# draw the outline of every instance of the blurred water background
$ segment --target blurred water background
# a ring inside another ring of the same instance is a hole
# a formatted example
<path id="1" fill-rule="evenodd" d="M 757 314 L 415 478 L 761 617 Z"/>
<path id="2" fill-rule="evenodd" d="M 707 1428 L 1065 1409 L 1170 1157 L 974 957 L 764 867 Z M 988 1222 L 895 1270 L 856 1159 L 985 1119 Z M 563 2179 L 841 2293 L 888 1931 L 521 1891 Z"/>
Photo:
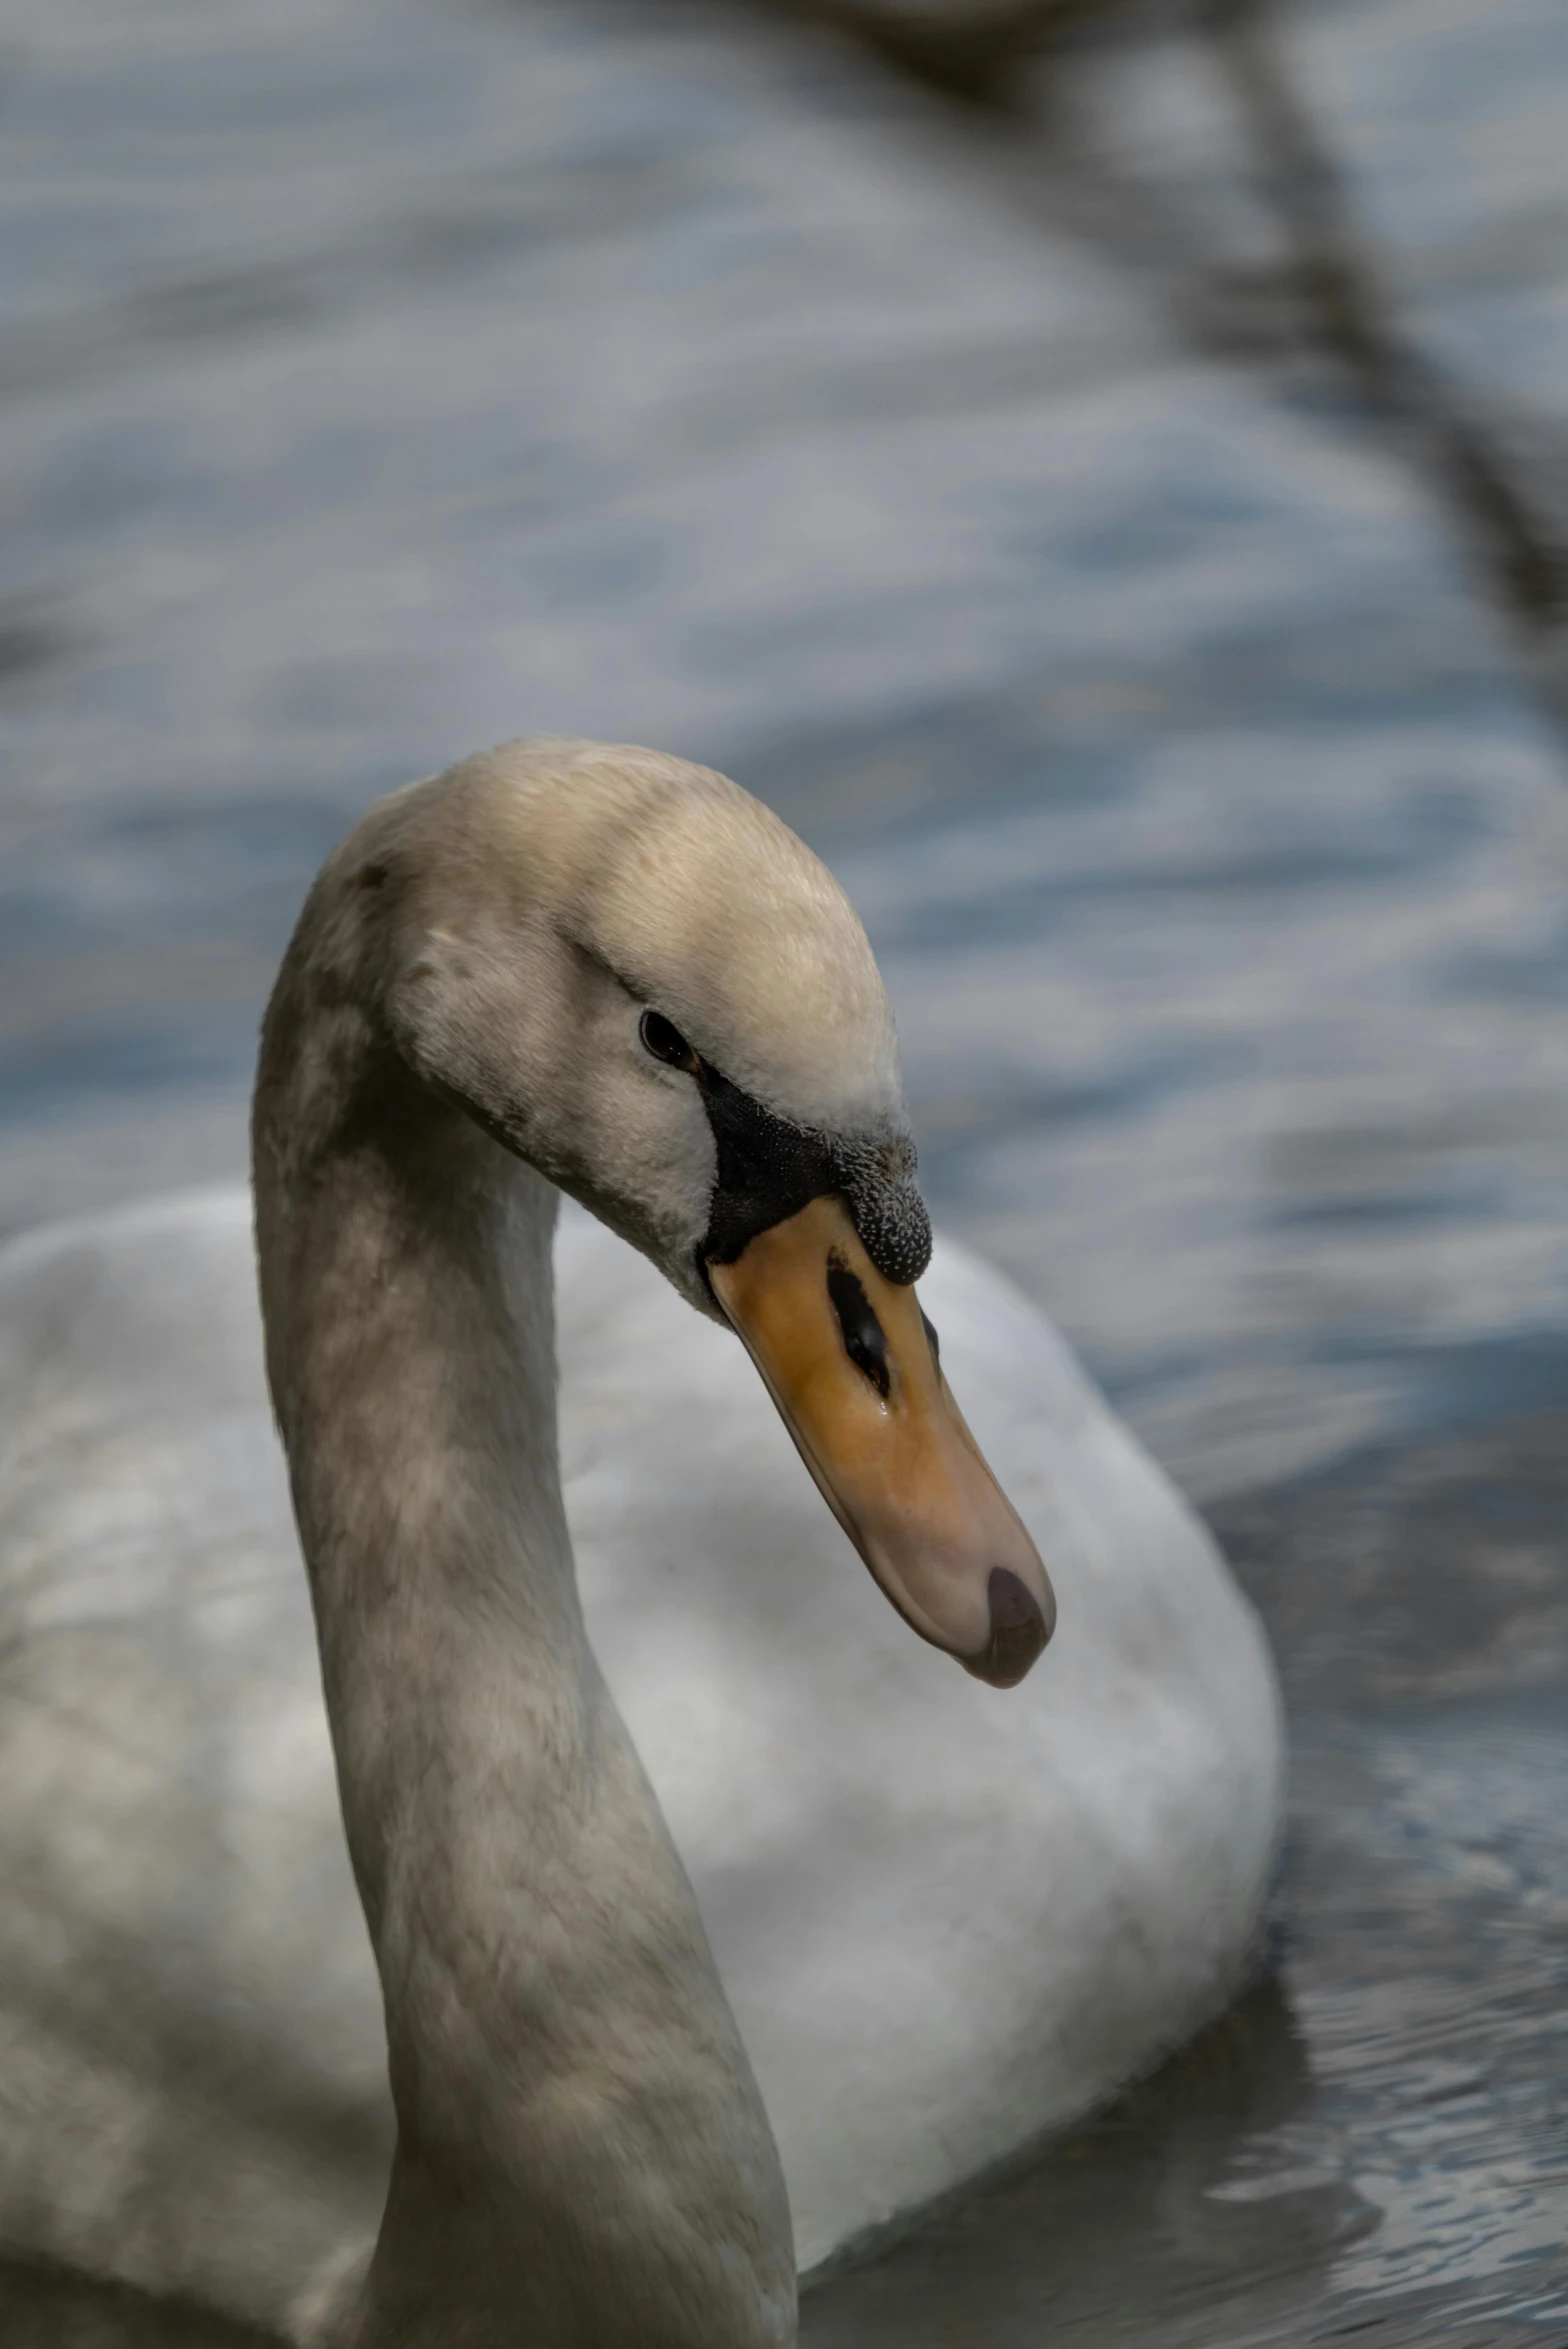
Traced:
<path id="1" fill-rule="evenodd" d="M 830 859 L 863 913 L 896 1001 L 929 1198 L 1060 1320 L 1132 1422 L 1218 1525 L 1276 1640 L 1292 1710 L 1296 1775 L 1270 1973 L 1229 2020 L 1078 2137 L 1020 2162 L 807 2297 L 811 2349 L 1241 2349 L 1244 2343 L 1568 2343 L 1568 792 L 1568 14 L 1557 0 L 825 0 L 770 12 L 660 0 L 11 0 L 0 35 L 4 529 L 0 536 L 0 1227 L 240 1171 L 253 1031 L 272 967 L 315 863 L 371 795 L 486 742 L 537 730 L 642 739 L 729 769 Z M 15 2273 L 0 2278 L 0 2339 L 67 2349 L 238 2339 L 206 2324 Z"/>

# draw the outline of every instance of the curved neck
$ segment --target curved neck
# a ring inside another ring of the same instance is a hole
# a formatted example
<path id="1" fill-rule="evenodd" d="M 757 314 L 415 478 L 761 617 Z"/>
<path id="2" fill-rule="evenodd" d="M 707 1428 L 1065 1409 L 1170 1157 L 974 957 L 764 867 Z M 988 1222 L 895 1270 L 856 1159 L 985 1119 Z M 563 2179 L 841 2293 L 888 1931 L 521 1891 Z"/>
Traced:
<path id="1" fill-rule="evenodd" d="M 778 2161 L 684 1874 L 583 1633 L 557 1469 L 550 1250 L 555 1193 L 421 1085 L 373 1032 L 335 1013 L 329 1053 L 286 966 L 264 1037 L 254 1127 L 258 1251 L 271 1383 L 312 1590 L 345 1825 L 382 1983 L 399 2144 L 381 2236 L 350 2336 L 354 2343 L 545 2349 L 773 2349 L 793 2337 L 793 2269 Z"/>

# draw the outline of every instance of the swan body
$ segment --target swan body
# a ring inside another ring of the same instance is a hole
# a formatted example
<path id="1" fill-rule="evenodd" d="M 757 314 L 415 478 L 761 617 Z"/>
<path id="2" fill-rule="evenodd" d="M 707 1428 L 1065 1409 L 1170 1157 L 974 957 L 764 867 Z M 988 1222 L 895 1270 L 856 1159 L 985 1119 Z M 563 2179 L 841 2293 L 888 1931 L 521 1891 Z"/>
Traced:
<path id="1" fill-rule="evenodd" d="M 763 2107 L 779 2152 L 800 2266 L 1086 2109 L 1214 2011 L 1244 1966 L 1273 1849 L 1280 1790 L 1279 1706 L 1262 1636 L 1204 1532 L 1033 1308 L 976 1257 L 940 1246 L 919 1291 L 975 1434 L 1050 1570 L 1062 1608 L 1058 1640 L 1023 1687 L 999 1694 L 911 1635 L 858 1567 L 731 1334 L 603 1226 L 570 1208 L 557 1235 L 560 1483 L 571 1545 L 523 1491 L 524 1563 L 574 1552 L 587 1638 L 612 1700 L 579 1661 L 572 1597 L 550 1595 L 516 1643 L 485 1586 L 438 1583 L 371 1677 L 361 1653 L 390 1634 L 361 1611 L 334 1651 L 333 1605 L 297 1444 L 294 1501 L 316 1551 L 316 1626 L 262 1376 L 247 1197 L 239 1191 L 176 1198 L 24 1237 L 0 1253 L 0 1880 L 0 2243 L 242 2315 L 291 2339 L 501 2341 L 516 2294 L 541 2293 L 540 2341 L 781 2343 L 793 2335 L 789 2239 Z M 554 1893 L 547 1819 L 521 1885 L 495 1860 L 491 1778 L 509 1770 L 526 1807 L 538 1752 L 588 1740 L 592 1772 L 543 1778 L 553 1804 L 586 1808 L 620 1901 L 584 1907 L 574 1844 Z M 431 1971 L 430 1843 L 391 1836 L 410 1722 L 439 1718 L 449 1668 L 473 1727 L 425 1756 L 419 1788 L 481 1756 L 451 1841 L 447 1972 Z M 409 2148 L 447 2142 L 522 2183 L 468 2246 L 467 2265 L 505 2268 L 495 2301 L 419 2303 L 426 2266 L 447 2282 L 451 2217 Z M 534 1974 L 470 1955 L 504 1897 L 522 1939 L 577 1967 L 565 2017 L 597 1998 L 603 2041 L 562 2056 L 555 2105 L 535 2094 L 514 2137 L 513 2047 L 571 2036 Z M 459 1152 L 503 1221 L 522 1325 L 547 1293 L 552 1194 L 525 1166 L 497 1188 L 495 1145 L 464 1121 Z M 610 2182 L 616 2292 L 594 2309 L 526 2214 L 561 2193 L 569 2221 Z M 616 2096 L 687 2120 L 657 2161 L 583 2124 L 607 2045 L 624 2047 Z M 632 1900 L 662 1924 L 656 1993 L 620 1956 Z M 548 1501 L 552 1428 L 527 1419 L 511 1447 Z M 316 1633 L 320 1631 L 359 1895 L 345 1850 Z M 453 1608 L 479 1628 L 445 1660 Z M 410 1849 L 424 1874 L 397 1924 Z"/>

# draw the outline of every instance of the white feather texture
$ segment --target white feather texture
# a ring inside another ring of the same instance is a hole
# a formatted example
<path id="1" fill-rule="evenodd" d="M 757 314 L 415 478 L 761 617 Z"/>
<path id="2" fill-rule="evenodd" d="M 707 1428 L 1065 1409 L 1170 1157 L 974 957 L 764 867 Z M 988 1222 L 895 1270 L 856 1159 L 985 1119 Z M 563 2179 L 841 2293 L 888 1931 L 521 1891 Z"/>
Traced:
<path id="1" fill-rule="evenodd" d="M 1084 2110 L 1184 2035 L 1223 1999 L 1246 1959 L 1276 1835 L 1282 1755 L 1276 1689 L 1260 1631 L 1199 1525 L 1027 1301 L 967 1251 L 942 1244 L 920 1291 L 974 1432 L 1042 1550 L 1061 1600 L 1058 1638 L 1025 1685 L 1004 1695 L 973 1682 L 898 1623 L 822 1505 L 734 1338 L 692 1312 L 646 1262 L 573 1212 L 558 1237 L 563 1472 L 590 1634 L 688 1867 L 782 2152 L 802 2264 Z M 9 2247 L 206 2301 L 308 2341 L 342 2303 L 376 2235 L 392 2133 L 376 1977 L 343 1846 L 306 1586 L 263 1387 L 247 1198 L 240 1191 L 172 1199 L 22 1239 L 0 1254 L 0 2169 L 0 2239 Z"/>

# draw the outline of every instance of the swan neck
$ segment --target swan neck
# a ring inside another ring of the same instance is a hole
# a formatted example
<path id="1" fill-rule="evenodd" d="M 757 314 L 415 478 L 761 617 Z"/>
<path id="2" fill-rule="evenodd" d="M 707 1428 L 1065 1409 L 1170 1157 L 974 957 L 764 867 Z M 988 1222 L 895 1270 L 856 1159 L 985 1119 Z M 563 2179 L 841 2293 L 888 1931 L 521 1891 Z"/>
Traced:
<path id="1" fill-rule="evenodd" d="M 467 1627 L 498 1637 L 530 1677 L 580 1682 L 589 1670 L 558 1472 L 551 1248 L 558 1195 L 548 1183 L 403 1074 L 385 1085 L 398 1101 L 395 1136 L 326 1152 L 288 1196 L 269 1199 L 258 1156 L 258 1229 L 271 1387 L 285 1444 L 324 1650 L 347 1666 L 374 1623 L 396 1629 L 410 1697 L 450 1673 L 449 1640 Z"/>
<path id="2" fill-rule="evenodd" d="M 795 2336 L 791 2237 L 776 2153 L 683 1870 L 582 1629 L 556 1453 L 551 1247 L 556 1193 L 373 1042 L 337 1072 L 325 1118 L 308 1035 L 268 1019 L 254 1127 L 258 1254 L 270 1376 L 311 1587 L 347 1838 L 382 1982 L 398 2143 L 386 2214 L 351 2339 L 357 2349 L 532 2342 L 540 2349 L 777 2349 Z"/>

